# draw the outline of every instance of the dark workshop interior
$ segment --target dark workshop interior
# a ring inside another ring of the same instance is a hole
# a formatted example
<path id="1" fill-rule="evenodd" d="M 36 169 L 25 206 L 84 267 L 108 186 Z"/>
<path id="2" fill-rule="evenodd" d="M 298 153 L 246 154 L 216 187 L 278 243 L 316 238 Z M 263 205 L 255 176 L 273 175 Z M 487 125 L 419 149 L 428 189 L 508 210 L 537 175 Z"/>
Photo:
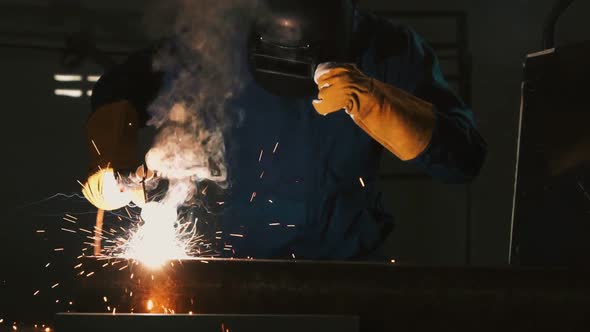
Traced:
<path id="1" fill-rule="evenodd" d="M 590 2 L 585 0 L 288 0 L 100 0 L 0 0 L 0 54 L 3 166 L 0 242 L 0 332 L 7 331 L 350 331 L 589 331 L 590 327 L 590 111 Z"/>

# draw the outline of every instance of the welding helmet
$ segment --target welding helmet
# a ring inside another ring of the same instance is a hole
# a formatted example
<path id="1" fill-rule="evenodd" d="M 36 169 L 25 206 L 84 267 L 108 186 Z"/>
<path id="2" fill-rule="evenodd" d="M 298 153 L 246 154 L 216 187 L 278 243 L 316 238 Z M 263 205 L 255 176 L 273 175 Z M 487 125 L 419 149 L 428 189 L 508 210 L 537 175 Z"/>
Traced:
<path id="1" fill-rule="evenodd" d="M 313 80 L 315 69 L 319 63 L 330 61 L 339 62 L 350 62 L 354 11 L 354 0 L 300 0 L 296 1 L 274 0 L 261 0 L 259 11 L 249 38 L 248 49 L 249 66 L 256 82 L 266 90 L 277 95 L 295 97 L 308 96 L 318 92 Z"/>

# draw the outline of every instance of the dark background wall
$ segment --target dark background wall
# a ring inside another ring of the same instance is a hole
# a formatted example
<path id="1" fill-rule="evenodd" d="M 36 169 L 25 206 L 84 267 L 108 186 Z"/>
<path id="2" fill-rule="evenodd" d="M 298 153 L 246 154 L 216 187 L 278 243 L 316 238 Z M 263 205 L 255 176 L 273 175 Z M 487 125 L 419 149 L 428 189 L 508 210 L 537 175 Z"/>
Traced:
<path id="1" fill-rule="evenodd" d="M 36 234 L 35 229 L 46 229 L 60 221 L 64 212 L 87 213 L 81 222 L 92 224 L 92 210 L 83 200 L 58 198 L 33 205 L 26 205 L 57 193 L 80 192 L 76 180 L 84 176 L 85 150 L 82 127 L 88 112 L 88 98 L 67 98 L 54 96 L 53 90 L 58 87 L 53 79 L 53 73 L 70 71 L 59 64 L 65 36 L 85 28 L 96 31 L 99 44 L 106 49 L 125 51 L 141 45 L 142 33 L 138 23 L 142 15 L 143 1 L 13 1 L 1 0 L 0 5 L 0 71 L 3 77 L 0 88 L 3 129 L 0 134 L 4 153 L 2 167 L 3 175 L 0 240 L 1 259 L 21 265 L 20 256 L 44 262 L 57 254 L 52 252 L 53 240 L 62 234 Z M 392 178 L 382 182 L 387 205 L 398 217 L 397 228 L 387 243 L 390 256 L 402 262 L 417 264 L 460 265 L 468 261 L 477 265 L 499 265 L 507 263 L 511 216 L 517 125 L 520 97 L 520 84 L 524 55 L 539 50 L 543 20 L 553 4 L 553 0 L 498 0 L 494 1 L 452 0 L 431 0 L 393 1 L 363 0 L 362 6 L 374 10 L 458 10 L 467 12 L 469 50 L 472 57 L 472 103 L 479 127 L 489 145 L 488 160 L 479 178 L 471 187 L 471 228 L 466 235 L 467 210 L 467 188 L 463 186 L 446 186 L 424 178 Z M 590 3 L 579 0 L 564 18 L 558 32 L 558 43 L 590 39 L 590 26 L 586 18 L 590 11 Z M 84 75 L 100 73 L 100 67 L 90 62 L 73 71 Z M 384 161 L 384 168 L 413 173 L 391 158 Z M 437 28 L 420 25 L 419 32 L 427 35 Z M 84 90 L 91 88 L 90 83 L 80 83 Z M 42 46 L 31 48 L 25 45 Z"/>

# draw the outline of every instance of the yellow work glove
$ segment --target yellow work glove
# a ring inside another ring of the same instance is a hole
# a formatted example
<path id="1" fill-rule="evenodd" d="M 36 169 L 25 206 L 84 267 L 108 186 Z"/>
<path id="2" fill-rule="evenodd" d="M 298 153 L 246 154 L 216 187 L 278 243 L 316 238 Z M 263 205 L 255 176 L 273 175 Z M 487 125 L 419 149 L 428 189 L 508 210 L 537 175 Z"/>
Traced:
<path id="1" fill-rule="evenodd" d="M 326 115 L 344 109 L 359 126 L 370 136 L 402 160 L 410 160 L 418 156 L 429 144 L 435 124 L 435 116 L 431 104 L 416 97 L 402 90 L 369 77 L 360 71 L 355 65 L 349 64 L 323 63 L 317 67 L 314 78 L 319 90 L 318 99 L 313 101 L 313 106 L 319 114 Z"/>
<path id="2" fill-rule="evenodd" d="M 107 168 L 94 173 L 89 177 L 83 186 L 82 193 L 87 200 L 97 208 L 108 211 L 116 210 L 125 206 L 132 202 L 139 206 L 145 205 L 144 194 L 141 185 L 132 187 L 126 186 L 120 183 L 115 175 L 115 171 L 111 168 Z"/>
<path id="3" fill-rule="evenodd" d="M 82 190 L 88 201 L 98 208 L 109 211 L 123 207 L 132 201 L 138 205 L 144 205 L 144 196 L 141 184 L 130 180 L 124 186 L 116 174 L 120 171 L 127 173 L 131 170 L 135 170 L 140 164 L 138 158 L 137 141 L 138 121 L 137 112 L 128 101 L 122 101 L 101 106 L 92 114 L 87 123 L 87 130 L 88 148 L 90 155 L 90 165 L 89 176 Z"/>

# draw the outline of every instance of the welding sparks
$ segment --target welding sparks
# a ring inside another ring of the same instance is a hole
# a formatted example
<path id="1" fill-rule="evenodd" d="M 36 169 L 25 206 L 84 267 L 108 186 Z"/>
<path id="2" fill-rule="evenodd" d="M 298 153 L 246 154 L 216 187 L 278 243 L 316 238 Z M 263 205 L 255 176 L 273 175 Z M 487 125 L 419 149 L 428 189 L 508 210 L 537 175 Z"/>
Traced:
<path id="1" fill-rule="evenodd" d="M 245 236 L 241 234 L 230 234 L 231 237 L 235 237 L 242 238 Z"/>
<path id="2" fill-rule="evenodd" d="M 149 311 L 153 310 L 154 306 L 154 304 L 152 300 L 150 298 L 147 302 L 147 310 Z"/>
<path id="3" fill-rule="evenodd" d="M 106 304 L 108 302 L 108 298 L 105 296 L 104 295 L 103 300 Z"/>
<path id="4" fill-rule="evenodd" d="M 278 141 L 275 145 L 275 146 L 272 152 L 273 154 L 276 153 L 277 150 L 279 146 L 279 142 Z"/>
<path id="5" fill-rule="evenodd" d="M 48 268 L 51 264 L 52 263 L 47 263 L 45 266 L 45 268 Z"/>
<path id="6" fill-rule="evenodd" d="M 263 149 L 260 151 L 259 160 L 257 161 L 261 162 L 264 150 Z"/>
<path id="7" fill-rule="evenodd" d="M 133 259 L 142 263 L 149 267 L 154 268 L 162 266 L 166 261 L 185 258 L 189 257 L 198 238 L 196 235 L 196 228 L 194 224 L 180 224 L 178 220 L 177 212 L 175 207 L 155 202 L 150 202 L 142 209 L 141 216 L 144 223 L 133 232 L 129 240 L 123 243 L 123 258 Z"/>
<path id="8" fill-rule="evenodd" d="M 253 201 L 257 194 L 255 193 L 257 192 L 253 192 L 250 199 L 250 202 L 254 202 Z"/>
<path id="9" fill-rule="evenodd" d="M 365 183 L 362 177 L 359 177 L 359 180 L 362 187 L 365 187 Z"/>
<path id="10" fill-rule="evenodd" d="M 97 146 L 94 140 L 91 140 L 92 144 L 94 147 L 96 151 L 99 156 L 101 155 L 100 151 Z"/>
<path id="11" fill-rule="evenodd" d="M 33 295 L 34 296 L 38 295 L 40 292 L 40 290 L 38 290 L 34 292 Z"/>
<path id="12" fill-rule="evenodd" d="M 76 231 L 69 229 L 65 228 L 61 228 L 61 230 L 66 232 L 73 233 L 77 233 Z"/>
<path id="13" fill-rule="evenodd" d="M 53 289 L 59 286 L 59 283 L 57 283 L 55 284 L 51 287 Z"/>
<path id="14" fill-rule="evenodd" d="M 92 234 L 94 233 L 90 231 L 83 228 L 79 228 L 80 231 L 90 234 Z"/>

